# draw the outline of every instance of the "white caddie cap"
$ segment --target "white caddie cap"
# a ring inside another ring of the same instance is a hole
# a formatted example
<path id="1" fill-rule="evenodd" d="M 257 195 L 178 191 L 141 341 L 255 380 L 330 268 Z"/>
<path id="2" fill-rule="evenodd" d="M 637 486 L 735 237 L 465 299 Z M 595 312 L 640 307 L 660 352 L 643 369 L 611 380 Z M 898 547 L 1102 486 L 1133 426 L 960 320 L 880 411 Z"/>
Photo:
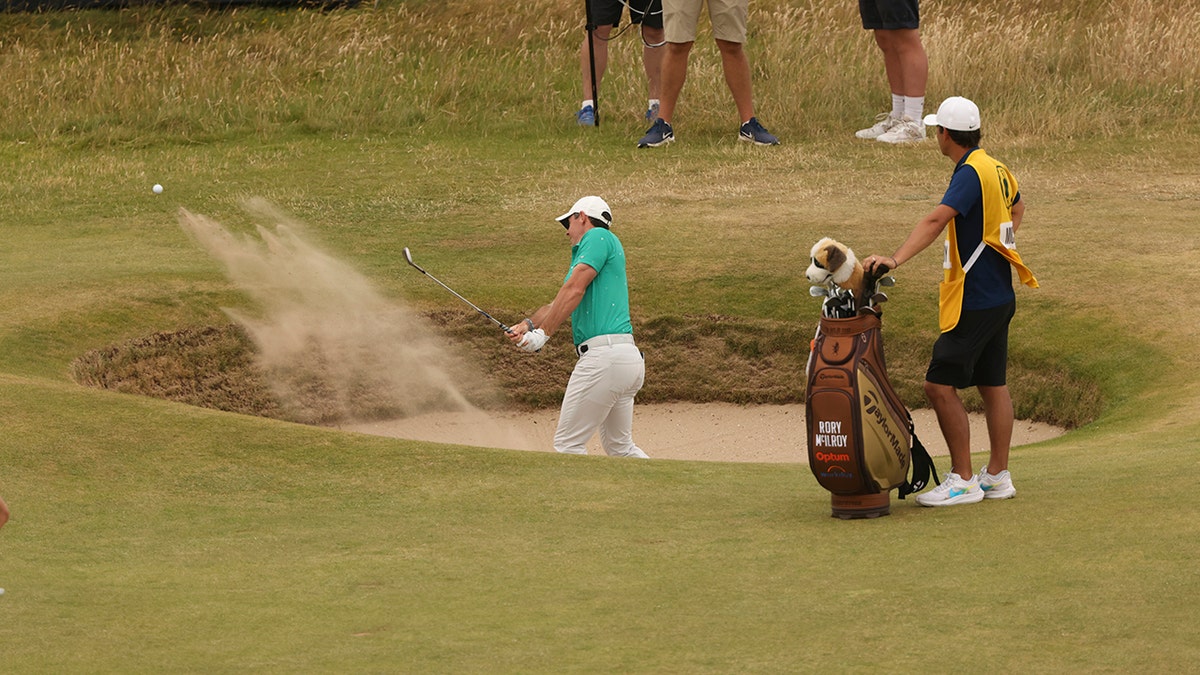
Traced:
<path id="1" fill-rule="evenodd" d="M 585 196 L 577 201 L 568 212 L 556 218 L 556 221 L 565 226 L 570 216 L 576 213 L 583 213 L 588 216 L 604 222 L 606 226 L 611 226 L 612 222 L 612 216 L 611 211 L 608 205 L 604 200 L 597 196 Z"/>
<path id="2" fill-rule="evenodd" d="M 980 114 L 977 105 L 964 97 L 954 96 L 944 100 L 939 107 L 936 114 L 927 115 L 923 121 L 926 126 L 940 126 L 946 129 L 961 131 L 974 131 L 980 129 Z"/>

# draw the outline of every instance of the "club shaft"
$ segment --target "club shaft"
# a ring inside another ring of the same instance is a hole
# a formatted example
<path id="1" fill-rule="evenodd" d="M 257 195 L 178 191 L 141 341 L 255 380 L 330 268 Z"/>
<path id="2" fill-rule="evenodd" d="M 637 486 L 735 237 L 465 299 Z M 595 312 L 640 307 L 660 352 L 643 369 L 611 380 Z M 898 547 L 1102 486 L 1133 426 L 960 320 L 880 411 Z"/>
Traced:
<path id="1" fill-rule="evenodd" d="M 506 325 L 493 317 L 488 313 L 471 302 L 422 268 L 413 261 L 410 250 L 406 246 L 403 251 L 406 261 L 409 265 L 437 283 L 449 292 L 477 311 L 480 314 L 493 322 L 506 332 L 511 333 L 511 329 Z"/>
<path id="2" fill-rule="evenodd" d="M 504 324 L 459 294 L 447 285 L 439 280 L 435 277 L 427 272 L 420 270 L 424 274 L 447 290 L 456 297 L 473 308 L 479 313 L 495 323 L 503 329 L 507 331 L 508 327 Z"/>

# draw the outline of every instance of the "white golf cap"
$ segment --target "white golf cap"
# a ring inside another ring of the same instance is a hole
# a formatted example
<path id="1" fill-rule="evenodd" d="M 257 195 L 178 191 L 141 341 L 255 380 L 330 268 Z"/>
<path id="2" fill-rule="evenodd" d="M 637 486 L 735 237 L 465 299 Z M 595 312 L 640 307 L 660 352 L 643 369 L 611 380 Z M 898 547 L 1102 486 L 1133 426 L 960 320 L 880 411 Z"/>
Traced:
<path id="1" fill-rule="evenodd" d="M 977 105 L 964 97 L 954 96 L 944 100 L 939 107 L 936 114 L 927 115 L 923 121 L 926 126 L 940 126 L 946 129 L 961 131 L 974 131 L 980 129 L 980 114 Z"/>
<path id="2" fill-rule="evenodd" d="M 611 211 L 607 203 L 601 198 L 597 196 L 585 196 L 577 201 L 568 212 L 557 218 L 556 221 L 565 226 L 570 216 L 576 213 L 583 213 L 588 216 L 604 222 L 606 226 L 611 226 L 612 222 L 612 216 Z"/>

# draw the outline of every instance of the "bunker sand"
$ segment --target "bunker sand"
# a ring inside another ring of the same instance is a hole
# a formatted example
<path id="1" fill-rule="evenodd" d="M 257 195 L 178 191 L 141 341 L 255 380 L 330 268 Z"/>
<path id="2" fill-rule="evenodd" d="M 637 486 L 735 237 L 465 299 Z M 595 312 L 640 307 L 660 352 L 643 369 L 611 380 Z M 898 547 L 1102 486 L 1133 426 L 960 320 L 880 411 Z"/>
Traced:
<path id="1" fill-rule="evenodd" d="M 734 462 L 807 463 L 804 405 L 745 405 L 722 403 L 671 403 L 635 406 L 634 441 L 654 459 Z M 342 426 L 345 430 L 397 438 L 495 448 L 550 452 L 558 416 L 557 409 L 528 412 L 452 412 L 427 414 L 399 420 Z M 943 456 L 948 453 L 932 410 L 912 410 L 917 435 L 932 455 Z M 1014 424 L 1013 447 L 1049 440 L 1065 433 L 1064 429 L 1041 423 L 1019 420 Z M 972 452 L 987 452 L 988 444 L 984 416 L 971 414 Z M 588 443 L 588 454 L 604 455 L 596 436 Z"/>

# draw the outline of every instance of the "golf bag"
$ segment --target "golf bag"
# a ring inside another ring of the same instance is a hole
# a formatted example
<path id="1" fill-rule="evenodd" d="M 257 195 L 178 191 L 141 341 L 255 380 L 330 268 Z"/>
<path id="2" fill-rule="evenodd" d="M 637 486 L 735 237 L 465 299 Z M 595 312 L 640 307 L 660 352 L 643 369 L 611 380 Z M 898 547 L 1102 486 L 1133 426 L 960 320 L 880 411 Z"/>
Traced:
<path id="1" fill-rule="evenodd" d="M 923 489 L 936 471 L 931 458 L 915 434 L 912 418 L 887 379 L 879 312 L 866 311 L 848 318 L 822 316 L 811 350 L 806 371 L 807 379 L 806 406 L 809 467 L 821 486 L 832 492 L 835 517 L 870 517 L 889 513 L 887 492 L 896 487 L 901 498 Z"/>

